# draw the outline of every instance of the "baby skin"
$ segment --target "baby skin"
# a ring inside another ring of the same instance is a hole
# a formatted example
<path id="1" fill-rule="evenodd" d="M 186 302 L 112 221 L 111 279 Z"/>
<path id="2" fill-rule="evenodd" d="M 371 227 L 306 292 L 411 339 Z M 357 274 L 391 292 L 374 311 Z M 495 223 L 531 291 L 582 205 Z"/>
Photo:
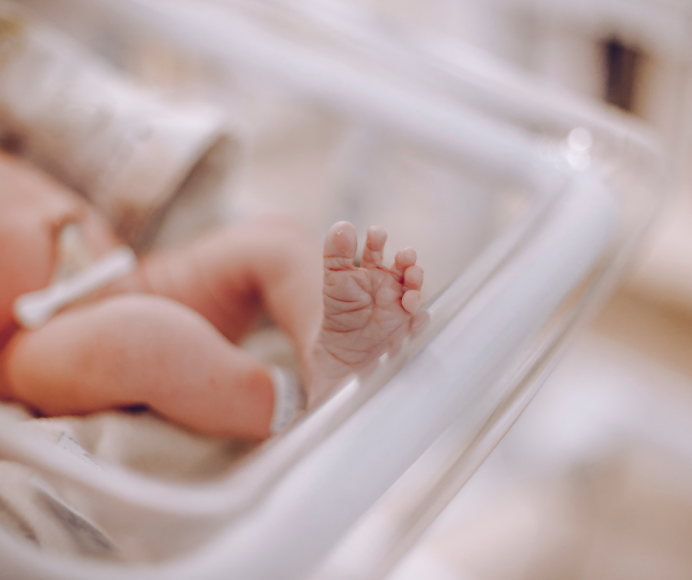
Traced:
<path id="1" fill-rule="evenodd" d="M 327 232 L 322 255 L 307 234 L 286 218 L 265 217 L 236 228 L 216 232 L 188 246 L 141 258 L 135 271 L 60 311 L 37 330 L 20 329 L 13 318 L 12 305 L 17 296 L 48 287 L 57 266 L 57 236 L 66 224 L 79 223 L 91 254 L 98 259 L 120 244 L 107 224 L 86 201 L 29 165 L 4 153 L 0 153 L 0 399 L 22 401 L 46 416 L 79 414 L 143 404 L 173 421 L 208 434 L 257 440 L 269 437 L 274 401 L 272 381 L 267 365 L 236 345 L 264 308 L 292 340 L 300 358 L 309 404 L 319 399 L 352 372 L 363 369 L 412 324 L 419 305 L 423 274 L 412 248 L 399 251 L 390 269 L 381 260 L 387 233 L 375 226 L 368 231 L 360 267 L 354 264 L 357 246 L 355 227 L 339 221 Z"/>

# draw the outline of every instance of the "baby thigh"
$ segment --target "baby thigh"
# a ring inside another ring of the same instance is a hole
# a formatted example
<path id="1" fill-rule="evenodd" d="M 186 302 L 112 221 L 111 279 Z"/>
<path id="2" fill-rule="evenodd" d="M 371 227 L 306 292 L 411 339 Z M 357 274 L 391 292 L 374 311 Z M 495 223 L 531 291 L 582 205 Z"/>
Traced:
<path id="1" fill-rule="evenodd" d="M 9 396 L 31 405 L 46 415 L 77 414 L 143 403 L 174 421 L 206 433 L 260 440 L 268 435 L 273 406 L 273 390 L 270 375 L 262 363 L 227 341 L 205 318 L 181 304 L 158 296 L 126 294 L 59 314 L 38 330 L 18 332 L 3 352 L 1 361 Z"/>

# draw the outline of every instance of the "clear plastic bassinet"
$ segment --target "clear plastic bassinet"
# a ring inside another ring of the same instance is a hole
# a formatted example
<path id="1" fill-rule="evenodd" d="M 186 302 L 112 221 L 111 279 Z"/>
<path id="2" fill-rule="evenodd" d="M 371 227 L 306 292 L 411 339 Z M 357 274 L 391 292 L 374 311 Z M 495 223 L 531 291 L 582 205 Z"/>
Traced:
<path id="1" fill-rule="evenodd" d="M 151 46 L 187 70 L 187 89 L 228 109 L 250 147 L 241 156 L 229 214 L 275 209 L 299 213 L 318 235 L 335 219 L 351 219 L 360 231 L 375 222 L 389 230 L 391 246 L 413 245 L 426 269 L 428 323 L 395 354 L 385 355 L 372 373 L 349 380 L 292 428 L 250 452 L 227 470 L 204 483 L 183 485 L 153 479 L 114 465 L 93 466 L 22 429 L 9 418 L 0 423 L 0 457 L 31 467 L 57 498 L 78 494 L 91 522 L 126 553 L 122 558 L 73 557 L 43 552 L 22 539 L 0 532 L 1 577 L 16 579 L 237 579 L 382 578 L 463 486 L 529 402 L 551 368 L 560 349 L 608 295 L 663 198 L 666 168 L 656 143 L 643 128 L 618 113 L 545 88 L 453 41 L 394 34 L 363 14 L 269 3 L 118 2 L 71 0 L 47 3 L 35 1 L 23 3 L 127 69 Z M 357 554 L 359 565 L 345 573 L 342 565 Z"/>

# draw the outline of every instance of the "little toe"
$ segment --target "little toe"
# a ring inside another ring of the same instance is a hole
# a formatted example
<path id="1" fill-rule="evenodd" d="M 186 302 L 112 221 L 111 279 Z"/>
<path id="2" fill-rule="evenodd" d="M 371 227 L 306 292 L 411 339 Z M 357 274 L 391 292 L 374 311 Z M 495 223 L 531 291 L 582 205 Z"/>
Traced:
<path id="1" fill-rule="evenodd" d="M 411 332 L 410 336 L 414 337 L 420 334 L 428 325 L 430 321 L 430 314 L 425 310 L 421 311 L 418 311 L 411 317 L 409 327 Z"/>
<path id="2" fill-rule="evenodd" d="M 407 289 L 420 290 L 422 286 L 424 277 L 424 272 L 422 268 L 418 265 L 414 265 L 407 268 L 404 272 L 404 284 Z"/>
<path id="3" fill-rule="evenodd" d="M 414 265 L 416 261 L 417 257 L 415 250 L 411 247 L 400 250 L 395 256 L 395 260 L 392 271 L 399 276 L 403 277 L 405 269 Z"/>
<path id="4" fill-rule="evenodd" d="M 412 314 L 416 312 L 420 306 L 421 302 L 421 293 L 417 290 L 407 290 L 402 297 L 402 307 L 408 312 Z"/>
<path id="5" fill-rule="evenodd" d="M 357 248 L 357 238 L 356 231 L 353 225 L 345 221 L 341 221 L 333 225 L 326 235 L 323 254 L 325 267 L 331 270 L 348 269 L 354 268 L 354 260 Z"/>
<path id="6" fill-rule="evenodd" d="M 383 249 L 387 238 L 387 234 L 385 230 L 378 226 L 371 226 L 367 233 L 367 237 L 363 251 L 361 266 L 367 268 L 376 268 L 382 266 Z"/>

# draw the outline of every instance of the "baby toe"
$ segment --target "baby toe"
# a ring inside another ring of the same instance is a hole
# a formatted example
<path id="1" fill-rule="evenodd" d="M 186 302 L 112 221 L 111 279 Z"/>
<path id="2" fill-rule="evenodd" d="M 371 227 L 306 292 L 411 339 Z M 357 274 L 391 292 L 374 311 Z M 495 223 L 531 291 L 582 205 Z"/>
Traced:
<path id="1" fill-rule="evenodd" d="M 405 269 L 415 264 L 417 257 L 415 250 L 411 247 L 400 250 L 395 256 L 395 261 L 392 270 L 400 276 L 403 276 Z"/>
<path id="2" fill-rule="evenodd" d="M 353 225 L 345 221 L 341 221 L 333 225 L 326 235 L 323 254 L 325 267 L 329 269 L 333 269 L 354 268 L 353 260 L 356 254 L 357 246 L 357 238 L 356 231 Z"/>
<path id="3" fill-rule="evenodd" d="M 421 296 L 419 290 L 409 290 L 404 293 L 402 299 L 402 307 L 408 312 L 412 314 L 416 312 L 420 306 L 421 302 Z"/>
<path id="4" fill-rule="evenodd" d="M 404 272 L 404 284 L 407 289 L 420 290 L 422 286 L 424 277 L 424 271 L 420 266 L 414 265 L 407 268 Z"/>
<path id="5" fill-rule="evenodd" d="M 365 245 L 363 251 L 363 256 L 361 266 L 368 268 L 378 267 L 382 266 L 382 255 L 387 236 L 386 230 L 378 226 L 371 226 L 368 231 Z"/>

